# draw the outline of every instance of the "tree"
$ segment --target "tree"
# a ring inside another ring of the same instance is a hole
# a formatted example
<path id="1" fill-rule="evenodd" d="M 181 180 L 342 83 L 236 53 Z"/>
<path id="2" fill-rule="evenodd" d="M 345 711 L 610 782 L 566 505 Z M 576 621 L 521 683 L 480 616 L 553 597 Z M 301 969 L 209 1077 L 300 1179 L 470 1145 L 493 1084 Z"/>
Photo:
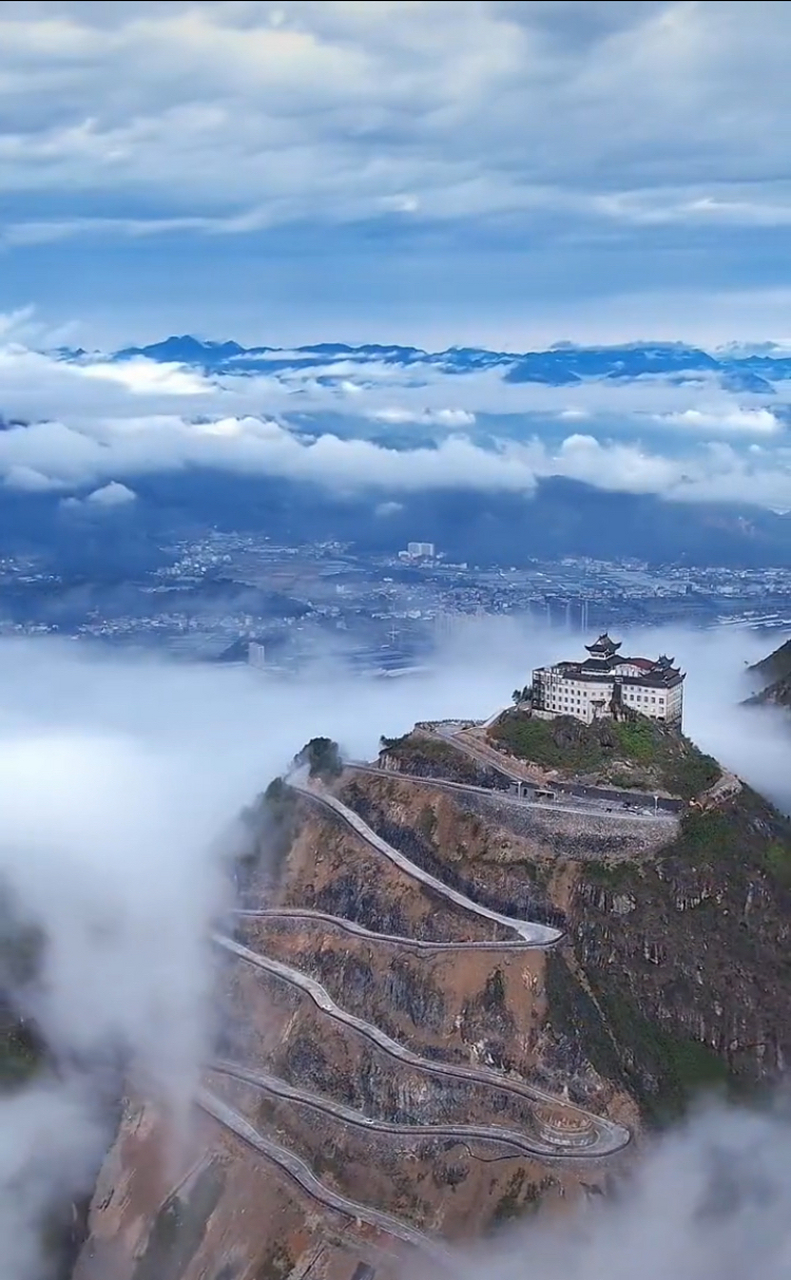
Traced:
<path id="1" fill-rule="evenodd" d="M 318 777 L 325 781 L 329 781 L 341 774 L 343 767 L 339 748 L 337 743 L 330 739 L 323 737 L 317 737 L 310 740 L 294 758 L 293 765 L 299 767 L 308 764 L 310 778 Z"/>

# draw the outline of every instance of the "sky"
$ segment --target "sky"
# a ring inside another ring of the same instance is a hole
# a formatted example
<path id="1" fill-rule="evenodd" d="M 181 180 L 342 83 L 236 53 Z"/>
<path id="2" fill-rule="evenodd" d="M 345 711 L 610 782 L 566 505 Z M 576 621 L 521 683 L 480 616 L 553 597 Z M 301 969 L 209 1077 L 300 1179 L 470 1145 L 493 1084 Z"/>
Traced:
<path id="1" fill-rule="evenodd" d="M 84 344 L 112 347 L 183 331 L 275 344 L 328 340 L 409 342 L 435 348 L 456 342 L 523 349 L 561 339 L 608 341 L 664 335 L 713 344 L 736 338 L 783 338 L 791 333 L 791 189 L 784 138 L 791 100 L 791 6 L 772 2 L 427 0 L 126 3 L 7 0 L 0 10 L 0 312 L 34 305 L 52 333 L 69 333 Z"/>

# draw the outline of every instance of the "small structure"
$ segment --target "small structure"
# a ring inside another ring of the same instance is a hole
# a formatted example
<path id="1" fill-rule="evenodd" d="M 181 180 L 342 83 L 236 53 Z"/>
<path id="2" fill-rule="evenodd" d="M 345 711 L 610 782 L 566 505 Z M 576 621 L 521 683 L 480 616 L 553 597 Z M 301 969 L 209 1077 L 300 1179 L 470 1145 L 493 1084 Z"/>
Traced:
<path id="1" fill-rule="evenodd" d="M 674 658 L 663 655 L 654 660 L 643 657 L 626 657 L 620 654 L 621 643 L 604 632 L 593 644 L 585 646 L 588 657 L 581 661 L 566 661 L 533 670 L 530 702 L 533 715 L 546 719 L 571 715 L 587 724 L 600 717 L 624 718 L 635 712 L 680 728 L 683 716 L 683 682 L 686 676 L 674 663 Z"/>

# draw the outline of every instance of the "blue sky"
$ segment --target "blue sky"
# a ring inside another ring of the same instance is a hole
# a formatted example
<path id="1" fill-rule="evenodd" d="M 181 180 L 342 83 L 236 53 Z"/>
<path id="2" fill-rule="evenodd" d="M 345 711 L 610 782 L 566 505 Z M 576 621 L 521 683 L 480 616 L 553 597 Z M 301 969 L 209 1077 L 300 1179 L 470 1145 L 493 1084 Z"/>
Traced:
<path id="1" fill-rule="evenodd" d="M 64 325 L 76 340 L 108 346 L 185 330 L 275 344 L 326 339 L 403 341 L 438 347 L 456 342 L 523 348 L 565 338 L 608 341 L 647 336 L 679 336 L 711 344 L 737 337 L 786 337 L 791 331 L 791 187 L 785 138 L 791 103 L 791 6 L 774 3 L 484 2 L 461 0 L 431 2 L 137 3 L 12 3 L 0 3 L 0 312 L 32 304 L 54 332 Z"/>
<path id="2" fill-rule="evenodd" d="M 0 433 L 0 485 L 110 513 L 133 502 L 139 476 L 194 467 L 317 481 L 339 491 L 370 490 L 372 514 L 411 488 L 474 487 L 532 494 L 544 476 L 563 476 L 606 488 L 695 502 L 750 501 L 775 510 L 791 511 L 791 381 L 784 366 L 762 385 L 699 366 L 556 386 L 513 383 L 504 367 L 459 376 L 428 360 L 421 367 L 355 358 L 320 366 L 214 370 L 143 360 L 113 365 L 101 352 L 182 332 L 281 347 L 323 341 L 403 343 L 436 350 L 463 343 L 519 352 L 565 340 L 603 343 L 647 338 L 683 339 L 712 347 L 735 339 L 774 340 L 791 351 L 791 177 L 786 136 L 791 112 L 791 6 L 783 3 L 455 0 L 313 0 L 126 3 L 0 0 L 0 415 L 20 423 Z M 86 346 L 94 354 L 68 363 L 51 352 L 59 344 Z"/>

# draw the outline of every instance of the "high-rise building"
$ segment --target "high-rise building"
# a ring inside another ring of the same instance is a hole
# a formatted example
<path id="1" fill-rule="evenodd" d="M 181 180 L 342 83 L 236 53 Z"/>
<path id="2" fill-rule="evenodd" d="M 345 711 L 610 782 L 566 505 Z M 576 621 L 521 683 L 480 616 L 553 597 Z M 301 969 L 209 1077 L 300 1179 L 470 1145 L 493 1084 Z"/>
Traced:
<path id="1" fill-rule="evenodd" d="M 262 668 L 266 666 L 265 653 L 265 645 L 258 641 L 250 640 L 248 647 L 248 664 L 253 667 L 258 668 Z"/>
<path id="2" fill-rule="evenodd" d="M 409 542 L 407 546 L 407 552 L 410 557 L 417 558 L 434 558 L 435 554 L 435 544 L 428 542 L 416 542 Z"/>

